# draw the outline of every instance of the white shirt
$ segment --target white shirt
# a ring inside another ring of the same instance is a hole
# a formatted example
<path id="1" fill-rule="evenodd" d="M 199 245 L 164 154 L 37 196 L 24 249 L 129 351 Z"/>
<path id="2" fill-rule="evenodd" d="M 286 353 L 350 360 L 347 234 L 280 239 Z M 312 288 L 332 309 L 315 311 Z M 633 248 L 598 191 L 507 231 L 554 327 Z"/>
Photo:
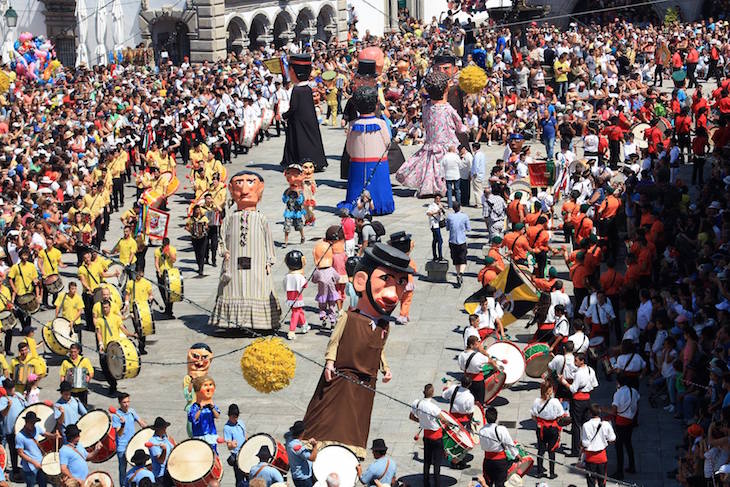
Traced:
<path id="1" fill-rule="evenodd" d="M 473 155 L 469 152 L 465 152 L 465 154 L 460 157 L 460 168 L 459 166 L 460 174 L 460 179 L 469 179 L 471 171 L 471 168 L 473 160 Z"/>
<path id="2" fill-rule="evenodd" d="M 506 427 L 494 423 L 492 424 L 487 424 L 479 430 L 480 444 L 483 451 L 488 452 L 497 452 L 505 450 L 508 450 L 516 456 L 519 454 L 510 435 Z"/>
<path id="3" fill-rule="evenodd" d="M 676 359 L 678 355 L 677 351 L 673 349 L 663 352 L 663 360 L 661 370 L 662 377 L 667 378 L 675 377 L 676 373 L 673 364 Z"/>
<path id="4" fill-rule="evenodd" d="M 555 290 L 550 293 L 551 300 L 551 304 L 548 310 L 546 317 L 546 323 L 554 323 L 556 318 L 555 317 L 554 309 L 556 305 L 561 304 L 565 307 L 565 315 L 571 318 L 572 314 L 572 304 L 570 298 L 566 293 L 561 290 Z"/>
<path id="5" fill-rule="evenodd" d="M 650 299 L 645 302 L 640 304 L 637 313 L 636 323 L 638 327 L 641 331 L 645 330 L 648 324 L 651 319 L 652 313 L 652 304 Z"/>
<path id="6" fill-rule="evenodd" d="M 441 162 L 443 167 L 444 172 L 444 176 L 447 181 L 452 180 L 460 180 L 460 171 L 461 159 L 458 153 L 452 152 L 447 152 L 443 157 Z"/>
<path id="7" fill-rule="evenodd" d="M 611 361 L 614 368 L 629 372 L 637 373 L 642 371 L 646 367 L 646 363 L 638 353 L 631 353 L 629 354 L 623 354 L 618 356 L 615 360 L 613 358 Z"/>
<path id="8" fill-rule="evenodd" d="M 481 306 L 475 312 L 480 318 L 479 329 L 483 329 L 486 328 L 494 330 L 495 328 L 495 323 L 496 319 L 500 319 L 504 316 L 504 312 L 498 301 L 492 297 L 488 297 L 486 302 L 487 306 L 485 311 Z"/>
<path id="9" fill-rule="evenodd" d="M 640 396 L 638 391 L 628 386 L 624 385 L 615 392 L 613 396 L 612 405 L 617 408 L 617 415 L 629 419 L 633 419 L 638 411 L 638 403 Z"/>
<path id="10" fill-rule="evenodd" d="M 598 301 L 598 299 L 595 293 L 584 298 L 580 308 L 579 313 L 583 315 L 587 318 L 590 318 L 592 323 L 600 324 L 604 325 L 610 323 L 611 320 L 615 319 L 615 314 L 610 301 L 606 300 L 602 306 Z"/>
<path id="11" fill-rule="evenodd" d="M 657 330 L 655 338 L 651 348 L 651 350 L 655 355 L 660 353 L 662 351 L 664 342 L 668 336 L 668 332 L 665 330 Z"/>
<path id="12" fill-rule="evenodd" d="M 587 353 L 590 343 L 589 339 L 581 330 L 568 337 L 569 341 L 574 342 L 574 353 Z"/>
<path id="13" fill-rule="evenodd" d="M 449 387 L 442 392 L 442 398 L 450 402 L 451 403 L 452 396 L 456 390 L 456 396 L 453 402 L 453 408 L 449 411 L 461 414 L 469 414 L 472 412 L 475 402 L 473 394 L 467 389 L 459 385 L 454 385 Z"/>
<path id="14" fill-rule="evenodd" d="M 616 437 L 611 422 L 603 421 L 599 418 L 592 418 L 584 423 L 581 429 L 581 441 L 583 448 L 588 451 L 593 452 L 598 452 L 606 449 L 609 443 L 615 441 Z"/>
<path id="15" fill-rule="evenodd" d="M 573 394 L 580 392 L 589 393 L 598 386 L 598 381 L 594 370 L 589 365 L 585 365 L 577 369 L 574 375 L 573 382 L 570 386 L 570 392 Z"/>
<path id="16" fill-rule="evenodd" d="M 482 372 L 482 366 L 488 363 L 488 357 L 480 352 L 473 350 L 465 350 L 459 354 L 457 361 L 460 369 L 461 370 L 466 373 L 473 374 L 478 374 Z M 465 369 L 467 361 L 470 365 Z M 474 355 L 470 362 L 469 357 Z"/>
<path id="17" fill-rule="evenodd" d="M 562 317 L 558 317 L 553 330 L 553 334 L 557 337 L 558 336 L 568 337 L 570 334 L 570 328 L 568 320 L 565 316 L 560 316 Z"/>
<path id="18" fill-rule="evenodd" d="M 531 410 L 531 415 L 548 421 L 556 419 L 566 414 L 561 402 L 556 398 L 551 398 L 547 401 L 547 405 L 542 398 L 536 398 L 533 403 Z"/>
<path id="19" fill-rule="evenodd" d="M 468 340 L 470 336 L 475 336 L 480 339 L 478 329 L 470 325 L 465 329 L 464 334 L 464 346 L 466 349 Z"/>
<path id="20" fill-rule="evenodd" d="M 548 367 L 551 370 L 558 376 L 562 374 L 566 380 L 573 380 L 574 377 L 577 370 L 574 360 L 574 355 L 572 354 L 561 355 L 557 355 L 549 362 Z"/>
<path id="21" fill-rule="evenodd" d="M 431 398 L 422 398 L 424 399 L 417 400 L 412 403 L 412 414 L 418 418 L 420 428 L 433 431 L 441 428 L 439 421 L 437 419 L 440 415 L 442 411 L 440 407 L 434 403 Z"/>
<path id="22" fill-rule="evenodd" d="M 622 338 L 622 340 L 631 340 L 633 343 L 638 344 L 639 342 L 639 334 L 640 334 L 638 326 L 634 326 L 628 329 L 627 329 Z"/>

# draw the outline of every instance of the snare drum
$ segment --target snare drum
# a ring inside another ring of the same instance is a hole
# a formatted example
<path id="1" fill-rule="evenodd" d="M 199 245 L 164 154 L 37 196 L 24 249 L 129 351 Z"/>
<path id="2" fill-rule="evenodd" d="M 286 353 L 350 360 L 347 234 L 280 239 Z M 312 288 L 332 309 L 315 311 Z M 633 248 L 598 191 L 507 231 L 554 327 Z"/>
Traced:
<path id="1" fill-rule="evenodd" d="M 154 435 L 154 429 L 151 427 L 146 427 L 136 432 L 129 441 L 125 453 L 125 459 L 128 464 L 132 465 L 131 459 L 135 452 L 139 449 L 143 450 L 149 456 L 149 450 L 145 445 L 145 443 L 149 442 Z M 146 465 L 151 465 L 151 459 L 147 459 Z"/>
<path id="2" fill-rule="evenodd" d="M 49 483 L 55 486 L 61 485 L 61 473 L 59 453 L 54 451 L 44 455 L 41 462 L 41 469 L 45 474 Z"/>
<path id="3" fill-rule="evenodd" d="M 17 323 L 17 320 L 13 312 L 9 310 L 5 310 L 0 312 L 0 324 L 3 331 L 7 331 L 13 329 Z"/>
<path id="4" fill-rule="evenodd" d="M 118 380 L 133 378 L 138 375 L 141 367 L 141 361 L 137 350 L 133 343 L 127 338 L 122 337 L 117 341 L 113 341 L 108 344 L 106 348 L 106 356 L 108 369 L 113 377 Z"/>
<path id="5" fill-rule="evenodd" d="M 17 435 L 23 427 L 25 423 L 23 417 L 29 412 L 34 412 L 42 423 L 45 431 L 50 432 L 54 431 L 56 427 L 56 420 L 53 407 L 47 405 L 43 403 L 36 403 L 25 408 L 18 416 L 14 425 L 14 432 Z M 43 437 L 38 440 L 38 445 L 42 453 L 46 454 L 55 450 L 56 443 L 55 439 Z"/>
<path id="6" fill-rule="evenodd" d="M 51 274 L 43 279 L 43 284 L 48 293 L 52 295 L 58 294 L 59 292 L 63 290 L 64 286 L 63 282 L 59 274 Z"/>
<path id="7" fill-rule="evenodd" d="M 464 428 L 450 413 L 444 411 L 438 416 L 441 423 L 444 434 L 442 439 L 444 450 L 449 461 L 460 461 L 465 457 L 467 452 L 475 446 L 471 433 Z"/>
<path id="8" fill-rule="evenodd" d="M 357 480 L 357 472 L 356 468 L 359 463 L 357 456 L 349 448 L 339 445 L 328 445 L 318 451 L 317 457 L 312 466 L 313 472 L 315 477 L 320 480 L 314 485 L 321 486 L 325 486 L 325 479 L 332 473 L 337 473 L 340 481 L 340 487 L 355 487 Z"/>
<path id="9" fill-rule="evenodd" d="M 475 404 L 472 409 L 471 430 L 472 438 L 475 445 L 480 443 L 479 431 L 486 423 L 484 410 L 480 404 Z"/>
<path id="10" fill-rule="evenodd" d="M 99 471 L 94 471 L 89 474 L 84 482 L 82 487 L 115 487 L 111 476 L 105 472 Z"/>
<path id="11" fill-rule="evenodd" d="M 40 304 L 34 292 L 29 293 L 17 296 L 16 301 L 18 307 L 27 313 L 32 314 L 36 313 L 40 309 Z"/>
<path id="12" fill-rule="evenodd" d="M 64 356 L 68 354 L 71 345 L 77 341 L 77 337 L 70 322 L 66 319 L 62 317 L 58 317 L 46 325 L 42 330 L 42 336 L 45 343 L 48 348 L 57 355 Z"/>
<path id="13" fill-rule="evenodd" d="M 532 458 L 527 454 L 522 446 L 516 443 L 516 447 L 519 453 L 519 457 L 515 458 L 511 453 L 509 449 L 505 449 L 507 459 L 513 462 L 508 471 L 508 477 L 514 474 L 523 477 L 531 468 L 534 462 Z"/>
<path id="14" fill-rule="evenodd" d="M 86 449 L 89 453 L 93 452 L 97 444 L 101 444 L 100 450 L 92 462 L 95 463 L 102 463 L 114 456 L 116 449 L 116 431 L 112 426 L 111 416 L 105 410 L 97 409 L 89 412 L 81 417 L 77 423 L 81 432 L 80 437 L 80 442 Z"/>
<path id="15" fill-rule="evenodd" d="M 499 394 L 504 387 L 507 376 L 505 372 L 500 369 L 495 369 L 487 364 L 483 369 L 485 377 L 484 383 L 485 391 L 484 404 L 486 405 L 491 403 Z"/>
<path id="16" fill-rule="evenodd" d="M 140 335 L 146 337 L 155 334 L 156 328 L 149 304 L 146 300 L 139 303 L 134 302 L 132 308 L 132 318 L 135 330 Z"/>
<path id="17" fill-rule="evenodd" d="M 172 303 L 181 301 L 184 290 L 182 277 L 179 270 L 171 267 L 163 272 L 163 285 L 166 295 L 166 302 Z"/>
<path id="18" fill-rule="evenodd" d="M 222 479 L 223 470 L 220 458 L 205 441 L 194 439 L 188 439 L 175 446 L 169 456 L 167 468 L 174 484 L 179 487 L 208 487 L 211 482 Z"/>
<path id="19" fill-rule="evenodd" d="M 252 436 L 245 441 L 239 450 L 236 461 L 239 469 L 245 473 L 249 473 L 251 468 L 260 462 L 257 455 L 261 447 L 267 446 L 272 455 L 272 461 L 269 463 L 284 474 L 289 470 L 288 456 L 285 447 L 271 436 L 265 433 L 259 433 Z"/>
<path id="20" fill-rule="evenodd" d="M 495 359 L 506 375 L 505 386 L 509 387 L 521 379 L 525 371 L 525 359 L 522 351 L 513 343 L 509 341 L 500 341 L 490 346 L 487 350 L 487 355 Z"/>
<path id="21" fill-rule="evenodd" d="M 548 365 L 553 356 L 547 343 L 534 343 L 524 348 L 525 366 L 525 372 L 528 377 L 535 378 L 540 378 L 547 371 Z"/>

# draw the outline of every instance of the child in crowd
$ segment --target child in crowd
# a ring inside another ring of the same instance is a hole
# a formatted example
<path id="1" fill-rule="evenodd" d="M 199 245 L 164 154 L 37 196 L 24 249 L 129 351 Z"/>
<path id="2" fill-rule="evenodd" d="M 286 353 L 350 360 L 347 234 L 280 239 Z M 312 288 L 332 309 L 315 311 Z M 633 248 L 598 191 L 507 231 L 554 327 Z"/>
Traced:
<path id="1" fill-rule="evenodd" d="M 287 296 L 287 305 L 291 307 L 290 325 L 287 337 L 290 341 L 296 338 L 296 333 L 297 328 L 301 328 L 301 333 L 307 333 L 310 328 L 307 322 L 303 307 L 304 307 L 303 292 L 307 285 L 307 280 L 304 275 L 304 267 L 307 261 L 301 251 L 297 250 L 292 250 L 287 253 L 285 257 L 285 262 L 289 271 L 284 280 L 284 285 Z"/>

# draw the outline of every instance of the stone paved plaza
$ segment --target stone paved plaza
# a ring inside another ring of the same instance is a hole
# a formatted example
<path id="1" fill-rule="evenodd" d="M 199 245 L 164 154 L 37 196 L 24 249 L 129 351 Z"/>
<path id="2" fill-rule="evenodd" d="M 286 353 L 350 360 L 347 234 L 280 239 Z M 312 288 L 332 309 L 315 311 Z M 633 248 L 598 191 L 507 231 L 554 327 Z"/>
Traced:
<path id="1" fill-rule="evenodd" d="M 429 283 L 422 274 L 417 280 L 409 325 L 393 327 L 385 350 L 395 378 L 388 384 L 378 383 L 378 390 L 407 403 L 419 398 L 424 384 L 432 382 L 440 392 L 442 378 L 457 376 L 456 357 L 463 347 L 462 332 L 468 321 L 461 302 L 478 288 L 475 277 L 481 266 L 479 259 L 487 236 L 480 210 L 467 208 L 473 228 L 469 242 L 469 263 L 464 286 L 459 290 L 451 283 Z M 207 312 L 185 301 L 174 306 L 175 320 L 157 322 L 157 343 L 147 345 L 149 354 L 143 357 L 142 371 L 136 379 L 120 381 L 120 390 L 131 393 L 133 406 L 149 424 L 159 414 L 173 424 L 168 430 L 178 442 L 186 437 L 182 379 L 186 371 L 184 363 L 189 345 L 202 341 L 208 343 L 217 356 L 246 345 L 249 340 L 243 332 L 218 333 L 207 326 Z M 313 363 L 298 359 L 296 377 L 288 389 L 268 395 L 256 392 L 243 380 L 239 365 L 241 351 L 213 361 L 210 372 L 217 382 L 215 401 L 223 412 L 217 424 L 221 435 L 228 405 L 237 402 L 248 433 L 267 432 L 283 442 L 283 434 L 294 421 L 302 417 L 322 370 Z M 651 409 L 645 397 L 641 401 L 640 425 L 634 436 L 639 474 L 627 476 L 627 481 L 649 486 L 672 485 L 664 474 L 676 466 L 675 448 L 682 436 L 676 421 L 660 409 Z M 412 440 L 419 426 L 408 419 L 409 409 L 395 401 L 378 395 L 373 412 L 370 439 L 383 437 L 398 465 L 398 475 L 414 486 L 421 486 L 422 442 Z M 260 209 L 268 217 L 277 246 L 277 262 L 273 275 L 282 303 L 285 296 L 281 282 L 285 273 L 281 198 L 286 182 L 279 169 L 284 137 L 272 139 L 235 160 L 228 173 L 246 167 L 259 171 L 265 177 L 266 187 Z M 335 215 L 336 205 L 344 196 L 345 183 L 339 180 L 339 159 L 344 143 L 344 132 L 340 129 L 322 128 L 323 139 L 330 166 L 317 177 L 317 225 L 306 229 L 307 243 L 288 247 L 302 249 L 309 260 L 307 271 L 312 271 L 311 252 L 315 241 L 323 236 L 327 227 L 340 221 Z M 169 234 L 178 250 L 178 265 L 184 275 L 185 296 L 207 309 L 212 309 L 219 270 L 206 267 L 206 278 L 196 279 L 194 253 L 183 222 L 190 191 L 182 187 L 169 204 L 172 215 Z M 408 190 L 395 186 L 396 213 L 380 218 L 389 233 L 403 229 L 413 234 L 416 241 L 413 256 L 421 273 L 430 257 L 430 233 L 424 212 L 429 201 L 415 199 Z M 530 405 L 539 394 L 538 382 L 526 377 L 495 401 L 502 421 L 514 437 L 534 452 L 534 424 L 529 418 Z M 315 329 L 290 344 L 293 349 L 320 362 L 329 337 Z M 464 485 L 481 470 L 481 450 L 476 447 L 470 469 L 459 471 L 444 467 L 442 485 Z M 47 355 L 50 376 L 42 382 L 42 399 L 56 399 L 59 358 Z M 89 401 L 98 409 L 117 404 L 115 399 L 106 396 L 106 383 L 94 381 Z M 584 485 L 583 476 L 558 465 L 558 479 L 546 482 L 551 486 Z M 317 324 L 315 289 L 312 285 L 304 293 L 309 321 Z M 512 324 L 507 333 L 524 344 L 533 331 L 524 329 L 525 320 Z M 616 383 L 603 381 L 595 398 L 608 405 Z M 114 217 L 105 248 L 109 250 L 121 235 L 118 212 Z M 502 154 L 503 147 L 484 147 L 490 164 Z M 117 465 L 114 459 L 98 466 L 116 477 Z M 224 486 L 233 486 L 233 472 L 225 465 Z M 561 258 L 552 262 L 566 279 L 567 270 Z M 152 249 L 147 255 L 147 276 L 153 276 Z M 615 464 L 613 447 L 609 448 L 609 473 Z M 83 345 L 94 346 L 92 334 L 86 333 Z M 87 351 L 99 374 L 97 354 Z M 558 453 L 557 461 L 566 464 L 575 462 Z M 64 263 L 75 264 L 75 256 L 65 255 Z M 134 188 L 126 187 L 128 208 Z M 65 269 L 66 278 L 75 274 L 75 266 Z M 35 315 L 41 320 L 49 319 L 50 311 Z M 538 480 L 526 475 L 525 486 Z M 406 156 L 415 151 L 415 147 L 405 147 Z M 569 443 L 569 436 L 563 433 L 563 444 Z M 176 363 L 162 366 L 151 362 Z M 180 180 L 185 169 L 179 166 Z"/>

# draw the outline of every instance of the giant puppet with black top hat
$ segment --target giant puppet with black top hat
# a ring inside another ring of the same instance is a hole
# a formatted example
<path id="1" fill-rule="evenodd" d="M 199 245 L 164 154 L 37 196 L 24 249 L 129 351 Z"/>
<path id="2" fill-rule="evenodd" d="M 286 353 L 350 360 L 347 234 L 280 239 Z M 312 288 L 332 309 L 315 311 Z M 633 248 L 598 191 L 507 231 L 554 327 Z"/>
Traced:
<path id="1" fill-rule="evenodd" d="M 315 171 L 323 171 L 327 163 L 314 104 L 312 91 L 308 84 L 312 67 L 310 54 L 292 54 L 289 60 L 289 76 L 296 84 L 292 89 L 289 110 L 281 115 L 287 121 L 286 138 L 281 166 L 286 167 L 292 164 L 298 164 L 305 159 L 309 159 L 314 163 Z"/>
<path id="2" fill-rule="evenodd" d="M 326 364 L 304 418 L 306 426 L 305 437 L 317 439 L 320 444 L 339 444 L 349 447 L 360 459 L 365 457 L 378 372 L 383 374 L 383 382 L 387 382 L 393 377 L 385 358 L 384 348 L 389 334 L 389 317 L 399 302 L 408 283 L 408 276 L 414 272 L 409 266 L 410 258 L 404 252 L 384 243 L 377 243 L 366 249 L 355 270 L 353 285 L 360 298 L 355 309 L 340 316 L 329 341 L 325 354 Z"/>

